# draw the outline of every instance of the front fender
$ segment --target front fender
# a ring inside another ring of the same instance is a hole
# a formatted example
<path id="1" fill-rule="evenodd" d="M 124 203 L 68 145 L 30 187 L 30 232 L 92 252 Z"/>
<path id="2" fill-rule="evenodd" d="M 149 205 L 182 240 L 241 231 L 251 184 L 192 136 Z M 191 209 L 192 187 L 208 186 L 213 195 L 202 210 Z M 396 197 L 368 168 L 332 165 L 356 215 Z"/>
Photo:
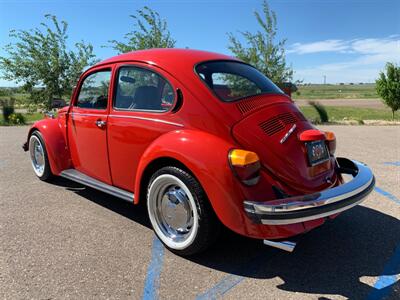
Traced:
<path id="1" fill-rule="evenodd" d="M 145 186 L 141 191 L 141 183 L 142 177 L 147 166 L 153 161 L 159 158 L 172 158 L 177 160 L 184 164 L 193 174 L 201 184 L 207 195 L 216 214 L 223 224 L 235 231 L 244 234 L 248 234 L 257 229 L 243 213 L 243 195 L 238 182 L 231 171 L 228 160 L 228 156 L 229 150 L 236 146 L 234 144 L 208 133 L 192 130 L 177 130 L 161 136 L 148 147 L 142 156 L 137 170 L 135 186 L 135 203 L 139 203 L 140 193 L 145 193 Z"/>
<path id="2" fill-rule="evenodd" d="M 62 171 L 71 167 L 71 162 L 70 155 L 68 150 L 66 141 L 65 134 L 66 127 L 61 125 L 58 118 L 54 119 L 45 119 L 38 121 L 34 123 L 29 131 L 27 140 L 29 144 L 29 139 L 32 133 L 37 130 L 41 133 L 44 140 L 48 156 L 51 172 L 55 175 L 59 175 Z"/>

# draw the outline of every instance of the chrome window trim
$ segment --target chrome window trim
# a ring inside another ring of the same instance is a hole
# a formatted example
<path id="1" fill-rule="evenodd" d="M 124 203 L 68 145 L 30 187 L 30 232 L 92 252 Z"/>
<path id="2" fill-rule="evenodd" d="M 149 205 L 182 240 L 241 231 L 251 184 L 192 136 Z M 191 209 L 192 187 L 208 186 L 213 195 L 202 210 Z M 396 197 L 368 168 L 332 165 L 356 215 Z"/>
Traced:
<path id="1" fill-rule="evenodd" d="M 124 118 L 142 120 L 155 122 L 162 123 L 179 127 L 184 127 L 184 125 L 182 124 L 168 121 L 155 118 L 151 118 L 135 116 L 122 115 L 116 114 L 110 114 L 109 117 L 118 118 Z"/>
<path id="2" fill-rule="evenodd" d="M 112 96 L 112 104 L 111 106 L 112 110 L 118 112 L 118 111 L 141 112 L 145 112 L 159 114 L 164 114 L 172 111 L 175 106 L 177 102 L 177 94 L 175 89 L 172 83 L 164 76 L 158 72 L 148 67 L 135 64 L 124 64 L 119 66 L 118 66 L 116 70 L 115 71 L 114 86 Z M 157 110 L 139 109 L 119 108 L 115 107 L 115 104 L 118 86 L 119 78 L 119 73 L 122 68 L 131 68 L 142 69 L 153 73 L 162 78 L 165 82 L 171 86 L 174 95 L 173 102 L 172 102 L 170 107 L 166 110 Z"/>

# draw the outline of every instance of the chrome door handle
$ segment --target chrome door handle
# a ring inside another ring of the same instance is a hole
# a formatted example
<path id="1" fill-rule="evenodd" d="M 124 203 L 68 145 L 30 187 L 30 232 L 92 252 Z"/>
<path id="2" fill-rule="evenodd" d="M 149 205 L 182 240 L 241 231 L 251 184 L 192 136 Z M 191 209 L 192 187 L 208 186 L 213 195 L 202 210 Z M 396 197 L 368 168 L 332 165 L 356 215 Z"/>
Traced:
<path id="1" fill-rule="evenodd" d="M 96 123 L 96 126 L 102 129 L 103 128 L 106 126 L 106 121 L 100 120 L 96 120 L 95 125 Z"/>

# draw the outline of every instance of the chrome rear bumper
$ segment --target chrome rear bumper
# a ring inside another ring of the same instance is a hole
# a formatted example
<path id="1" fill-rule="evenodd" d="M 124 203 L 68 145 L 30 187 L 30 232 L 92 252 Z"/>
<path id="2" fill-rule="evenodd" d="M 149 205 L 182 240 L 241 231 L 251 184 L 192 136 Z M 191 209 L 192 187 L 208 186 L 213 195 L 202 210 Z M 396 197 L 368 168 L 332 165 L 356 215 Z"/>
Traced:
<path id="1" fill-rule="evenodd" d="M 336 187 L 319 192 L 311 194 L 280 199 L 264 202 L 244 201 L 244 208 L 249 217 L 258 223 L 273 225 L 282 225 L 298 223 L 321 218 L 336 214 L 346 210 L 362 202 L 369 193 L 373 190 L 375 183 L 375 179 L 371 170 L 365 164 L 343 158 L 337 158 L 339 167 L 338 170 L 341 174 L 349 174 L 353 176 L 352 180 Z"/>

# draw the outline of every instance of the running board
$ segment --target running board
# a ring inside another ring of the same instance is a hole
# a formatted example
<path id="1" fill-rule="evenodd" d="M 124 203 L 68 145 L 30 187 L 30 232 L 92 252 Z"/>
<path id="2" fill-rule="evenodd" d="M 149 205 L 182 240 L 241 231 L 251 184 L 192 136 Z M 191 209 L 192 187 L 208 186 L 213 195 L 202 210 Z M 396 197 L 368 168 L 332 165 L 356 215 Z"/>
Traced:
<path id="1" fill-rule="evenodd" d="M 60 176 L 65 178 L 76 182 L 104 192 L 119 198 L 129 202 L 133 203 L 134 199 L 134 194 L 119 188 L 110 185 L 102 182 L 84 174 L 74 169 L 68 169 L 61 172 Z"/>

